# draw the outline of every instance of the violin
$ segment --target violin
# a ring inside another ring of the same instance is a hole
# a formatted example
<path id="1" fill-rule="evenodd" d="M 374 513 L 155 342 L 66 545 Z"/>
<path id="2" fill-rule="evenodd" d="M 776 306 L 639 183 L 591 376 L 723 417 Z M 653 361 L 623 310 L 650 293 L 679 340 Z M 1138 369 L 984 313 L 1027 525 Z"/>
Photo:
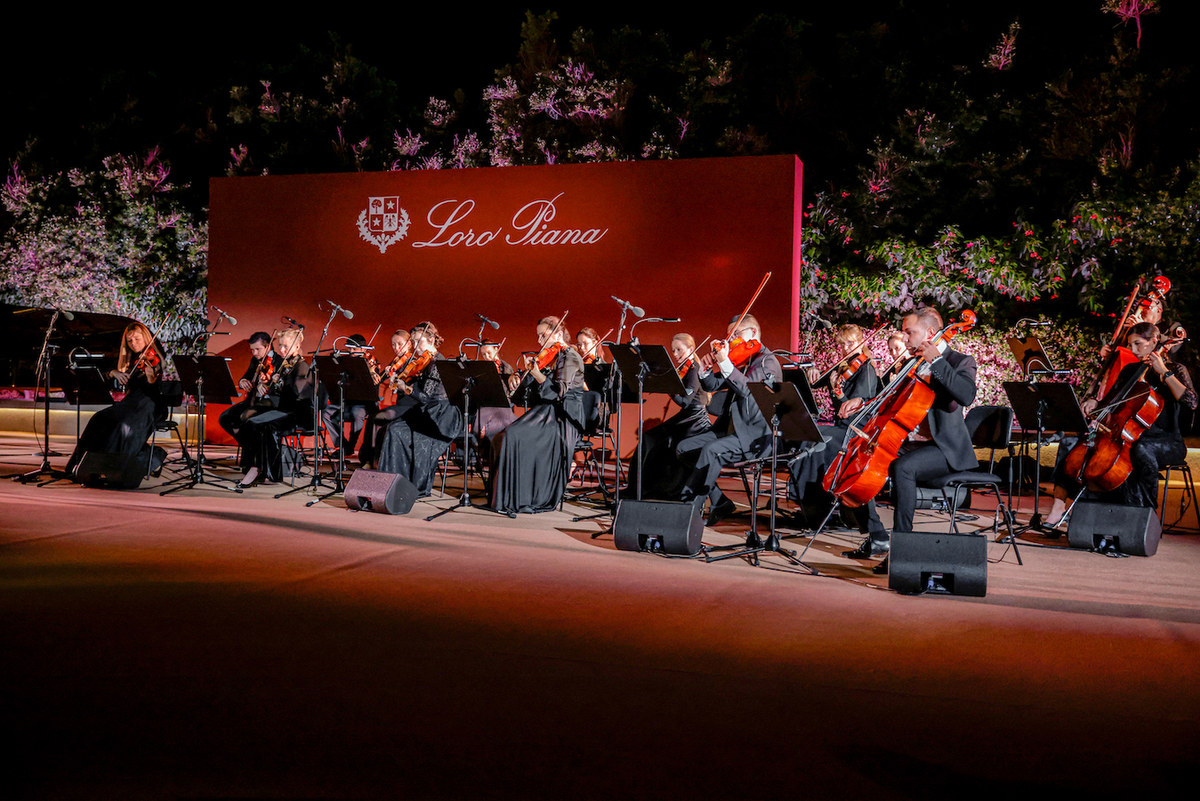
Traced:
<path id="1" fill-rule="evenodd" d="M 923 359 L 911 356 L 909 361 L 896 378 L 855 416 L 850 424 L 850 435 L 823 478 L 823 487 L 846 506 L 855 507 L 866 504 L 878 494 L 886 482 L 890 465 L 898 456 L 899 448 L 925 418 L 933 403 L 935 394 L 928 378 L 917 374 Z M 960 322 L 948 325 L 933 337 L 932 343 L 947 342 L 955 336 L 974 327 L 977 319 L 973 311 L 963 310 Z"/>
<path id="2" fill-rule="evenodd" d="M 863 350 L 847 358 L 834 367 L 835 371 L 831 377 L 830 382 L 831 390 L 835 398 L 841 399 L 844 395 L 843 389 L 845 382 L 854 376 L 862 366 L 872 361 L 871 355 Z"/>
<path id="3" fill-rule="evenodd" d="M 553 366 L 562 350 L 568 346 L 559 340 L 555 339 L 555 335 L 559 332 L 569 312 L 567 309 L 560 318 L 558 322 L 547 335 L 547 343 L 535 354 L 525 356 L 526 364 L 535 365 L 539 371 L 545 371 Z M 515 388 L 529 373 L 529 368 L 524 371 L 516 373 L 510 378 L 511 386 Z"/>
<path id="4" fill-rule="evenodd" d="M 695 348 L 682 359 L 677 367 L 677 374 L 681 381 L 685 380 L 688 371 L 694 362 L 699 369 L 700 365 L 698 361 L 697 353 L 707 341 L 707 339 Z"/>
<path id="5" fill-rule="evenodd" d="M 711 344 L 714 356 L 721 350 L 727 347 L 729 360 L 739 369 L 746 365 L 750 360 L 762 350 L 763 346 L 759 340 L 747 340 L 740 338 L 735 338 L 730 340 L 722 340 L 714 339 Z M 767 272 L 747 305 L 734 324 L 731 330 L 735 332 L 739 330 L 743 321 L 771 277 L 771 273 Z"/>
<path id="6" fill-rule="evenodd" d="M 1099 410 L 1087 437 L 1069 451 L 1063 465 L 1067 475 L 1071 475 L 1093 492 L 1109 492 L 1121 486 L 1132 472 L 1131 447 L 1146 430 L 1152 427 L 1166 404 L 1159 391 L 1143 380 L 1151 366 L 1144 363 L 1121 393 L 1121 397 Z M 1187 335 L 1182 326 L 1175 325 L 1154 350 L 1161 356 L 1185 340 Z"/>

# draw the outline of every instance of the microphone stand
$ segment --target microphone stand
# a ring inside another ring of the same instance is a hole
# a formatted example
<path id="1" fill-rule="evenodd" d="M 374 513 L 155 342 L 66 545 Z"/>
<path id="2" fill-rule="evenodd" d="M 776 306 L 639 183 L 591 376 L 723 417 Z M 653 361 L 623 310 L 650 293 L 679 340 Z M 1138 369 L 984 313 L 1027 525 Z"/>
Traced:
<path id="1" fill-rule="evenodd" d="M 615 516 L 615 511 L 619 507 L 621 496 L 621 474 L 622 406 L 621 397 L 623 390 L 623 376 L 614 358 L 605 386 L 603 400 L 605 407 L 601 414 L 607 412 L 611 420 L 611 410 L 606 409 L 610 399 L 615 396 L 617 421 L 614 443 L 614 461 L 616 466 L 613 498 L 604 511 L 589 515 L 572 518 L 572 522 Z M 629 308 L 629 303 L 623 303 L 615 344 L 620 344 Z M 612 532 L 610 527 L 593 534 L 591 538 L 595 539 L 603 534 Z M 602 439 L 602 461 L 604 461 L 605 453 Z"/>
<path id="2" fill-rule="evenodd" d="M 45 475 L 54 480 L 70 477 L 64 472 L 53 470 L 49 462 L 50 448 L 49 440 L 51 375 L 51 358 L 53 351 L 58 350 L 58 346 L 49 343 L 60 313 L 59 309 L 55 309 L 48 324 L 42 348 L 39 354 L 38 365 L 43 377 L 43 428 L 42 461 L 38 469 L 13 477 L 21 483 L 29 483 Z"/>
<path id="3" fill-rule="evenodd" d="M 277 499 L 301 490 L 308 489 L 315 490 L 319 487 L 327 486 L 322 479 L 320 471 L 322 448 L 320 429 L 321 406 L 320 402 L 321 390 L 316 356 L 321 350 L 331 324 L 340 309 L 336 305 L 331 311 L 315 349 L 312 353 L 312 360 L 309 366 L 309 380 L 313 388 L 312 404 L 313 408 L 313 474 L 308 484 L 292 488 L 274 496 Z M 334 493 L 344 490 L 339 473 L 336 477 Z"/>

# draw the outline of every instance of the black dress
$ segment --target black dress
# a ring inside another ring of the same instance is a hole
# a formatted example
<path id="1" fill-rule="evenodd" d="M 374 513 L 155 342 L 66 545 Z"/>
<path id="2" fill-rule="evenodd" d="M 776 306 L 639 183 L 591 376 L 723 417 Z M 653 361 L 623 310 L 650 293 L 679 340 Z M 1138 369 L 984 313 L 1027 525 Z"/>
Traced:
<path id="1" fill-rule="evenodd" d="M 245 471 L 257 466 L 262 480 L 278 482 L 283 478 L 282 453 L 282 438 L 285 433 L 297 427 L 311 429 L 313 422 L 314 382 L 310 377 L 308 363 L 300 360 L 292 370 L 281 366 L 276 374 L 282 376 L 272 397 L 273 407 L 259 406 L 253 415 L 245 419 L 237 437 L 242 449 L 242 466 Z"/>
<path id="2" fill-rule="evenodd" d="M 155 423 L 166 418 L 166 407 L 161 394 L 162 378 L 152 383 L 147 380 L 144 371 L 138 370 L 130 375 L 123 398 L 93 415 L 84 429 L 66 467 L 68 473 L 73 474 L 87 451 L 133 456 L 141 452 L 152 432 Z"/>
<path id="3" fill-rule="evenodd" d="M 583 426 L 583 362 L 578 353 L 569 348 L 563 348 L 540 386 L 528 374 L 514 393 L 514 398 L 529 397 L 529 410 L 493 439 L 492 504 L 494 510 L 508 514 L 544 512 L 555 509 L 564 493 L 568 477 L 567 466 Z"/>
<path id="4" fill-rule="evenodd" d="M 450 404 L 439 376 L 435 359 L 410 382 L 412 393 L 403 397 L 390 410 L 395 417 L 387 425 L 379 455 L 379 467 L 380 471 L 400 474 L 413 483 L 422 497 L 430 495 L 439 458 L 449 447 L 453 440 L 462 435 L 462 412 Z"/>
<path id="5" fill-rule="evenodd" d="M 680 500 L 694 465 L 681 457 L 678 451 L 679 444 L 688 438 L 703 434 L 713 427 L 705 404 L 698 369 L 693 361 L 684 377 L 687 394 L 673 397 L 673 401 L 681 407 L 678 412 L 660 423 L 645 430 L 641 441 L 642 457 L 640 468 L 635 457 L 629 471 L 628 492 L 636 495 L 639 474 L 642 481 L 642 499 Z"/>

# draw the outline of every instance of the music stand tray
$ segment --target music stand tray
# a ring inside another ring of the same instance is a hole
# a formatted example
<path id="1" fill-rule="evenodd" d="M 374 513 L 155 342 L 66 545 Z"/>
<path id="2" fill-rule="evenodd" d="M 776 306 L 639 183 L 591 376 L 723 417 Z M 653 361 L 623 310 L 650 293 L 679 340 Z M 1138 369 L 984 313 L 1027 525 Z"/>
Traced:
<path id="1" fill-rule="evenodd" d="M 450 403 L 461 402 L 463 417 L 463 489 L 455 505 L 439 511 L 427 517 L 426 521 L 431 521 L 443 515 L 464 507 L 476 508 L 471 499 L 468 487 L 470 456 L 470 415 L 473 409 L 488 408 L 513 408 L 505 384 L 494 362 L 487 360 L 468 361 L 457 359 L 437 362 L 438 372 Z"/>

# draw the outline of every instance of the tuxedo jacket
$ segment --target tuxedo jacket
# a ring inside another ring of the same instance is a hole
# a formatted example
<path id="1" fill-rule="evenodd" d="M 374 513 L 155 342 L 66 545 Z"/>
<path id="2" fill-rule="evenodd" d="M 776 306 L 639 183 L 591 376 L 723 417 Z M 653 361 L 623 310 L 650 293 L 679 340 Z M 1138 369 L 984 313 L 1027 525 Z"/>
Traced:
<path id="1" fill-rule="evenodd" d="M 743 370 L 735 367 L 730 375 L 722 376 L 714 372 L 700 378 L 702 389 L 711 392 L 728 390 L 715 395 L 707 409 L 718 419 L 712 427 L 719 435 L 731 434 L 736 437 L 744 449 L 753 451 L 770 444 L 770 425 L 763 416 L 748 388 L 749 383 L 767 381 L 776 386 L 782 379 L 782 369 L 778 358 L 765 346 L 750 359 Z"/>
<path id="2" fill-rule="evenodd" d="M 948 348 L 931 366 L 930 384 L 934 391 L 934 399 L 926 418 L 934 444 L 940 449 L 954 471 L 974 470 L 979 466 L 965 422 L 963 408 L 971 404 L 975 399 L 977 363 L 973 357 Z"/>

